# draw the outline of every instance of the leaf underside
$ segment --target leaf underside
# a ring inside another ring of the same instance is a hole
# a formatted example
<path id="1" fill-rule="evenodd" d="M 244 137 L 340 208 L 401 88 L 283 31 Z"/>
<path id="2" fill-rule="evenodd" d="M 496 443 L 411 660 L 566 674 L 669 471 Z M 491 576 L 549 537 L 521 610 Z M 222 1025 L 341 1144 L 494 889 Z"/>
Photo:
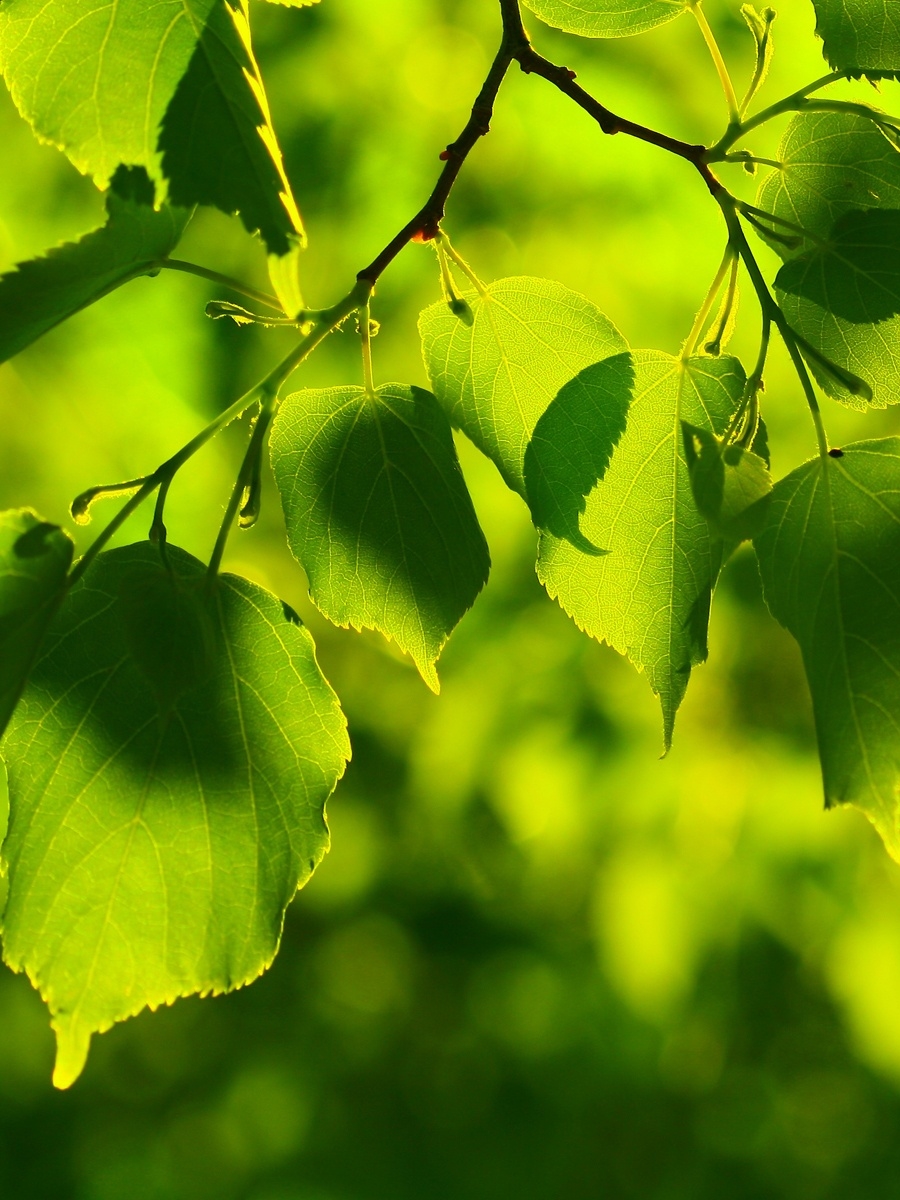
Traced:
<path id="1" fill-rule="evenodd" d="M 797 115 L 788 127 L 779 154 L 783 169 L 770 175 L 759 188 L 758 207 L 804 228 L 811 236 L 795 249 L 772 243 L 787 260 L 775 280 L 779 299 L 792 326 L 821 353 L 868 384 L 872 392 L 871 405 L 878 407 L 900 402 L 900 178 L 900 153 L 870 120 L 858 115 L 837 113 L 810 113 Z M 866 400 L 850 393 L 811 359 L 811 366 L 824 390 L 852 407 L 863 408 Z"/>
<path id="2" fill-rule="evenodd" d="M 586 37 L 603 38 L 623 37 L 638 34 L 670 21 L 688 8 L 687 0 L 577 0 L 524 0 L 526 6 L 546 23 L 561 30 Z"/>
<path id="3" fill-rule="evenodd" d="M 29 510 L 13 510 L 0 513 L 0 738 L 9 722 L 47 628 L 63 598 L 67 573 L 73 556 L 73 543 L 61 529 L 42 520 Z"/>
<path id="4" fill-rule="evenodd" d="M 813 0 L 817 19 L 816 32 L 823 41 L 824 56 L 833 69 L 850 71 L 871 76 L 900 74 L 900 25 L 895 0 Z"/>
<path id="5" fill-rule="evenodd" d="M 203 565 L 174 547 L 167 551 L 175 572 L 160 620 L 135 620 L 135 579 L 161 578 L 157 550 L 145 543 L 103 554 L 73 589 L 54 624 L 8 731 L 4 751 L 9 773 L 10 827 L 3 854 L 10 884 L 4 923 L 4 958 L 15 971 L 24 969 L 49 1005 L 57 1038 L 56 1085 L 67 1087 L 83 1068 L 91 1034 L 140 1011 L 191 993 L 219 993 L 258 977 L 276 954 L 285 908 L 329 846 L 323 807 L 350 755 L 343 715 L 316 662 L 312 640 L 275 597 L 244 579 L 226 575 L 205 592 Z M 186 638 L 198 633 L 192 621 L 206 627 L 208 649 L 187 667 L 178 659 Z"/>
<path id="6" fill-rule="evenodd" d="M 799 642 L 812 696 L 826 804 L 853 803 L 862 809 L 874 824 L 894 858 L 900 860 L 900 496 L 900 437 L 849 444 L 839 458 L 824 457 L 805 464 L 774 485 L 765 525 L 755 542 L 767 605 Z"/>
<path id="7" fill-rule="evenodd" d="M 706 660 L 709 605 L 722 558 L 722 545 L 696 507 L 685 452 L 682 421 L 721 436 L 741 397 L 746 379 L 740 363 L 731 357 L 689 359 L 685 364 L 656 350 L 632 353 L 634 379 L 629 421 L 602 480 L 590 492 L 580 526 L 583 536 L 602 553 L 586 554 L 571 541 L 541 532 L 537 572 L 547 590 L 586 633 L 611 645 L 645 672 L 662 705 L 665 746 L 670 744 L 676 711 L 684 695 L 692 666 Z"/>
<path id="8" fill-rule="evenodd" d="M 430 688 L 439 689 L 435 662 L 449 635 L 486 582 L 491 561 L 460 470 L 447 418 L 429 391 L 389 383 L 372 396 L 356 386 L 300 392 L 285 399 L 271 434 L 272 465 L 282 498 L 291 550 L 306 572 L 313 601 L 336 624 L 380 630 L 411 655 Z"/>

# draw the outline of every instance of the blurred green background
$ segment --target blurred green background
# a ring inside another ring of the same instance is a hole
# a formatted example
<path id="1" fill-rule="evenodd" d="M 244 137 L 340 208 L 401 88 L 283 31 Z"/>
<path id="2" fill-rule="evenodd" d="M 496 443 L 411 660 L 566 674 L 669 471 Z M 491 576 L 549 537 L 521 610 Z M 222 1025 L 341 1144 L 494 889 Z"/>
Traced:
<path id="1" fill-rule="evenodd" d="M 823 811 L 810 713 L 797 650 L 763 610 L 753 556 L 745 549 L 727 568 L 715 599 L 709 664 L 695 672 L 671 754 L 662 761 L 659 710 L 644 681 L 611 651 L 586 639 L 538 587 L 528 515 L 488 462 L 462 443 L 459 451 L 493 555 L 493 578 L 445 652 L 439 700 L 380 638 L 330 628 L 309 608 L 301 571 L 289 560 L 272 488 L 259 528 L 233 537 L 227 564 L 267 585 L 304 613 L 349 718 L 355 757 L 329 808 L 334 850 L 289 911 L 281 953 L 269 973 L 246 991 L 146 1014 L 96 1039 L 85 1074 L 68 1094 L 51 1089 L 52 1039 L 43 1005 L 23 977 L 0 976 L 0 1195 L 24 1200 L 496 1200 L 892 1198 L 900 1194 L 900 873 L 861 814 Z M 292 180 L 311 233 L 304 282 L 310 304 L 331 304 L 430 191 L 442 148 L 460 130 L 498 39 L 493 0 L 325 0 L 302 12 L 255 4 L 258 51 Z M 725 241 L 716 208 L 687 164 L 624 137 L 608 138 L 543 81 L 512 74 L 503 88 L 491 136 L 472 153 L 445 223 L 456 245 L 484 278 L 520 273 L 554 277 L 595 300 L 634 344 L 678 352 Z M 282 355 L 290 339 L 205 319 L 206 283 L 166 274 L 122 289 L 0 370 L 0 507 L 29 505 L 64 523 L 69 500 L 88 485 L 145 473 Z M 579 80 L 617 110 L 694 142 L 718 136 L 726 110 L 696 25 L 686 16 L 646 36 L 614 43 L 572 41 L 529 21 L 539 49 L 579 70 Z M 38 146 L 5 95 L 0 100 L 0 268 L 100 223 L 103 200 L 52 148 Z M 410 246 L 383 279 L 376 300 L 376 377 L 424 384 L 415 314 L 440 294 L 433 251 Z M 241 449 L 235 426 L 193 463 L 173 489 L 168 521 L 173 541 L 208 556 Z M 813 430 L 783 354 L 775 352 L 764 399 L 777 476 L 815 452 Z M 778 50 L 764 98 L 770 101 L 823 73 L 811 3 L 792 0 L 774 27 Z M 265 285 L 264 255 L 233 220 L 206 211 L 195 220 L 179 254 Z M 358 343 L 350 331 L 333 336 L 295 379 L 298 386 L 360 381 Z M 707 7 L 741 90 L 752 68 L 751 35 L 725 0 Z M 832 441 L 900 432 L 895 413 L 858 414 L 824 403 Z M 755 355 L 756 308 L 747 295 L 735 349 Z M 737 167 L 722 168 L 730 185 L 750 197 L 755 184 Z M 753 137 L 757 153 L 775 153 L 778 129 Z M 123 541 L 145 537 L 149 511 L 134 520 Z M 900 111 L 898 85 L 886 84 L 883 104 Z"/>

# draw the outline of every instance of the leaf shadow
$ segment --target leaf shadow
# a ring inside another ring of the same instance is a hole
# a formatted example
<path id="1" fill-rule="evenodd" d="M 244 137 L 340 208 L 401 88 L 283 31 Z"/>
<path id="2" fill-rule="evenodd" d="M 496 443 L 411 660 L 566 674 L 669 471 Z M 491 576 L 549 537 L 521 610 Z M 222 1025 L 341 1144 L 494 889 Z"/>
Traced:
<path id="1" fill-rule="evenodd" d="M 586 554 L 597 556 L 607 553 L 592 543 L 580 530 L 580 517 L 585 512 L 587 496 L 605 473 L 615 448 L 625 429 L 635 381 L 634 361 L 630 352 L 624 352 L 609 357 L 584 369 L 562 387 L 538 421 L 526 450 L 524 461 L 526 496 L 535 525 L 559 538 L 564 539 Z"/>

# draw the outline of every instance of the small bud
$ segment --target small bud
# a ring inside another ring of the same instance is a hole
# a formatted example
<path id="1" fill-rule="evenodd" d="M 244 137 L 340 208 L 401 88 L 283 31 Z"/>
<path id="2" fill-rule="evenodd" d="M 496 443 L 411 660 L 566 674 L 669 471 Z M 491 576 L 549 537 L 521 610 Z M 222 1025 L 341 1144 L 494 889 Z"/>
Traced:
<path id="1" fill-rule="evenodd" d="M 453 315 L 459 318 L 466 326 L 471 327 L 474 323 L 474 314 L 470 306 L 466 300 L 460 297 L 454 297 L 448 301 L 448 306 Z"/>

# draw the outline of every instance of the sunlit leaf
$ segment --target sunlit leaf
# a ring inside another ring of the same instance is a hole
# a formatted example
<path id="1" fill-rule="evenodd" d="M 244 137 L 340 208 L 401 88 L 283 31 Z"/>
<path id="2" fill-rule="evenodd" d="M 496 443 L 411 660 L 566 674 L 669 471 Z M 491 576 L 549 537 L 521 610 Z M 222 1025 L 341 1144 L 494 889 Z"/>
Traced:
<path id="1" fill-rule="evenodd" d="M 764 528 L 755 541 L 766 600 L 772 613 L 799 641 L 811 690 L 827 805 L 852 802 L 867 812 L 894 857 L 900 859 L 900 513 L 900 438 L 848 444 L 840 457 L 825 457 L 806 463 L 775 485 Z"/>
<path id="2" fill-rule="evenodd" d="M 14 510 L 0 513 L 0 738 L 10 719 L 50 621 L 63 597 L 66 577 L 73 556 L 73 544 L 66 534 L 56 526 L 46 523 L 29 510 Z"/>
<path id="3" fill-rule="evenodd" d="M 792 325 L 819 352 L 866 383 L 872 392 L 871 405 L 882 407 L 900 401 L 900 326 L 896 296 L 900 291 L 900 223 L 900 154 L 873 122 L 861 116 L 838 113 L 808 113 L 793 118 L 778 154 L 784 169 L 771 174 L 759 190 L 759 207 L 804 228 L 810 236 L 793 249 L 773 241 L 774 247 L 789 261 L 778 275 L 779 298 Z M 810 358 L 810 363 L 825 391 L 856 407 L 865 407 L 865 396 L 854 395 Z"/>
<path id="4" fill-rule="evenodd" d="M 706 659 L 709 605 L 721 558 L 721 545 L 695 504 L 684 446 L 682 421 L 721 435 L 740 399 L 745 381 L 740 363 L 729 357 L 691 359 L 684 363 L 654 350 L 633 352 L 635 378 L 628 424 L 602 481 L 591 491 L 581 523 L 582 534 L 602 553 L 588 556 L 569 542 L 542 532 L 537 572 L 548 591 L 585 632 L 611 645 L 645 672 L 662 705 L 665 743 L 669 745 L 676 712 L 687 686 L 692 666 Z"/>
<path id="5" fill-rule="evenodd" d="M 141 197 L 140 178 L 149 187 L 144 172 L 127 172 L 120 169 L 107 196 L 107 224 L 75 242 L 63 244 L 37 259 L 24 262 L 0 278 L 0 362 L 6 361 L 53 327 L 129 280 L 153 270 L 176 247 L 191 213 L 166 206 L 157 211 Z"/>
<path id="6" fill-rule="evenodd" d="M 847 70 L 862 74 L 876 75 L 900 73 L 900 27 L 895 0 L 813 0 L 817 19 L 816 32 L 822 39 L 824 56 L 834 70 Z"/>
<path id="7" fill-rule="evenodd" d="M 271 442 L 273 468 L 282 497 L 291 549 L 307 573 L 313 602 L 335 623 L 380 630 L 411 655 L 429 686 L 439 688 L 434 663 L 454 626 L 473 602 L 488 577 L 489 557 L 456 457 L 449 422 L 431 394 L 421 389 L 392 384 L 381 387 L 373 397 L 357 386 L 299 392 L 285 400 L 274 425 Z"/>
<path id="8" fill-rule="evenodd" d="M 684 12 L 688 6 L 687 0 L 577 0 L 525 0 L 526 6 L 548 24 L 565 31 L 587 37 L 622 37 L 640 33 L 665 23 Z"/>
<path id="9" fill-rule="evenodd" d="M 471 326 L 452 314 L 445 303 L 435 304 L 421 314 L 419 323 L 426 365 L 435 394 L 454 424 L 496 463 L 508 485 L 526 497 L 526 453 L 538 422 L 562 388 L 585 368 L 627 349 L 627 344 L 609 320 L 588 300 L 558 283 L 527 277 L 514 277 L 490 283 L 484 294 L 466 293 L 473 317 Z"/>
<path id="10" fill-rule="evenodd" d="M 338 701 L 317 668 L 311 636 L 275 597 L 244 579 L 224 575 L 202 601 L 203 565 L 170 546 L 178 589 L 192 590 L 211 635 L 208 666 L 160 697 L 160 668 L 147 669 L 153 657 L 164 657 L 170 685 L 183 638 L 183 615 L 167 606 L 174 625 L 167 632 L 166 611 L 144 630 L 143 652 L 135 658 L 134 579 L 160 569 L 156 548 L 142 544 L 103 554 L 71 592 L 52 628 L 7 734 L 3 749 L 9 773 L 10 827 L 3 853 L 9 876 L 9 898 L 4 923 L 4 958 L 16 970 L 25 969 L 49 1005 L 58 1045 L 55 1083 L 67 1087 L 83 1068 L 91 1034 L 138 1012 L 187 994 L 228 991 L 250 981 L 267 967 L 277 950 L 285 907 L 329 846 L 323 807 L 350 754 Z"/>
<path id="11" fill-rule="evenodd" d="M 764 517 L 765 509 L 760 503 L 772 490 L 772 481 L 766 461 L 751 449 L 727 442 L 708 429 L 699 428 L 683 420 L 682 426 L 692 489 L 697 508 L 708 521 L 713 532 L 730 543 L 738 543 L 754 535 Z"/>

